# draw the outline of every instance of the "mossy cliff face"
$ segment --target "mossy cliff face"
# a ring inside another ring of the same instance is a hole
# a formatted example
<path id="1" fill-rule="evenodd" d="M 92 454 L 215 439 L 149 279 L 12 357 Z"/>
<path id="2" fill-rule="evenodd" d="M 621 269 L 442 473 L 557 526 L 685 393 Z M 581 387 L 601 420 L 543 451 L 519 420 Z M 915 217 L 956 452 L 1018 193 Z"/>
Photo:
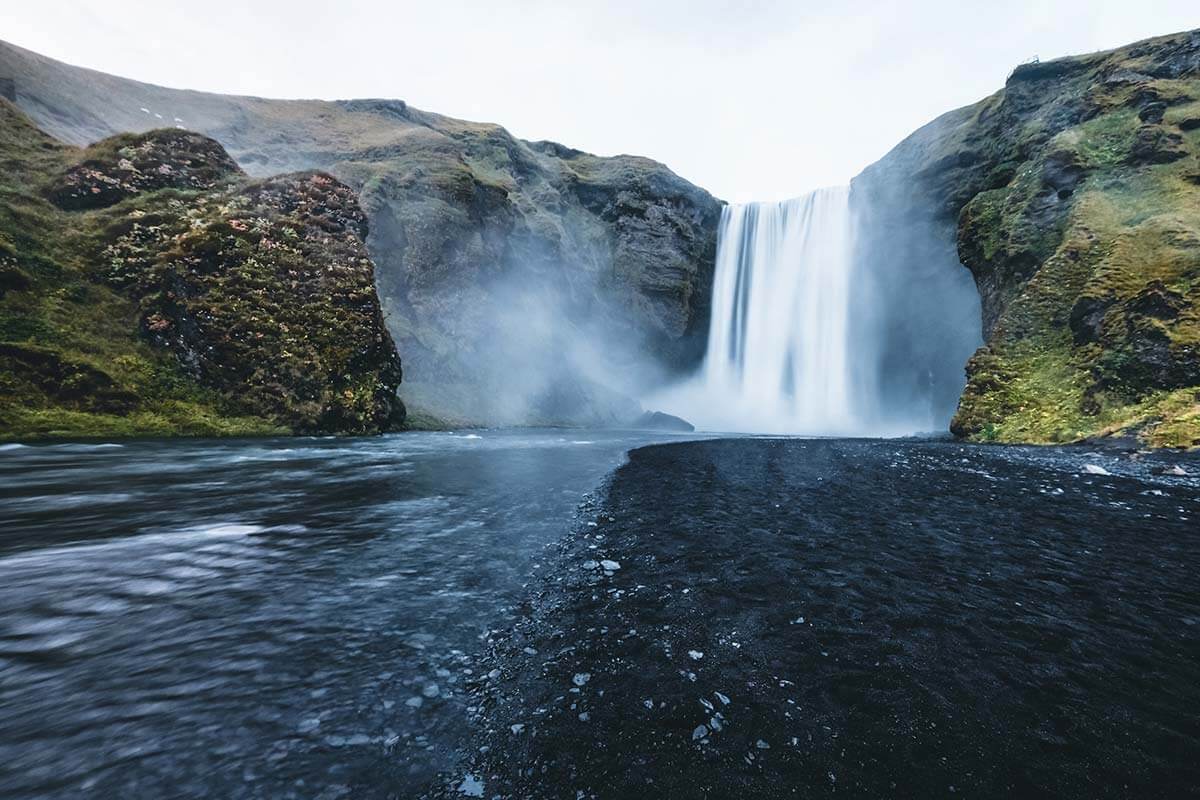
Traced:
<path id="1" fill-rule="evenodd" d="M 404 411 L 395 397 L 401 366 L 384 326 L 365 249 L 366 220 L 351 190 L 326 174 L 304 173 L 255 182 L 248 179 L 215 141 L 187 131 L 165 130 L 115 137 L 80 151 L 44 135 L 8 101 L 0 100 L 0 427 L 0 437 L 247 434 L 294 432 L 370 433 L 398 426 Z"/>
<path id="2" fill-rule="evenodd" d="M 1200 30 L 1151 40 L 1109 52 L 1018 67 L 1000 92 L 971 107 L 951 112 L 912 136 L 862 177 L 864 184 L 903 186 L 910 203 L 920 206 L 957 241 L 958 257 L 973 275 L 980 294 L 985 342 L 967 365 L 968 382 L 951 428 L 957 435 L 977 440 L 1054 442 L 1133 432 L 1152 445 L 1194 446 L 1200 443 Z"/>
<path id="3" fill-rule="evenodd" d="M 176 123 L 216 138 L 249 173 L 262 176 L 300 169 L 325 169 L 357 190 L 371 223 L 368 243 L 388 324 L 405 359 L 405 398 L 420 411 L 463 422 L 603 422 L 638 410 L 626 407 L 618 393 L 661 372 L 682 372 L 697 364 L 704 351 L 720 205 L 714 198 L 651 160 L 629 156 L 599 158 L 552 143 L 520 141 L 498 125 L 467 122 L 425 112 L 397 100 L 279 101 L 172 90 L 75 68 L 0 42 L 0 77 L 13 77 L 18 104 L 48 132 L 81 145 L 107 135 Z"/>

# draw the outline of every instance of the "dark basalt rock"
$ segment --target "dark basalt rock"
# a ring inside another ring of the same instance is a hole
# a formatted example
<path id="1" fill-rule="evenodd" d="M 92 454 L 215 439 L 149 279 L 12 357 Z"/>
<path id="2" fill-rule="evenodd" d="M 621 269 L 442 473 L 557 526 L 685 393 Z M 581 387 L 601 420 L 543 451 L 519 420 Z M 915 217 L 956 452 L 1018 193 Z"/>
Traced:
<path id="1" fill-rule="evenodd" d="M 1083 344 L 1099 341 L 1102 331 L 1102 325 L 1105 314 L 1115 301 L 1113 298 L 1101 298 L 1086 296 L 1079 298 L 1072 307 L 1069 319 L 1070 327 L 1074 335 L 1075 344 Z"/>
<path id="2" fill-rule="evenodd" d="M 55 181 L 48 192 L 53 203 L 66 210 L 92 209 L 107 207 L 138 194 L 168 188 L 194 190 L 210 189 L 229 179 L 244 173 L 215 140 L 192 132 L 173 129 L 160 129 L 145 134 L 120 136 L 92 146 L 82 153 L 80 160 Z"/>
<path id="3" fill-rule="evenodd" d="M 695 426 L 681 418 L 664 412 L 652 411 L 644 414 L 633 423 L 633 427 L 639 429 L 685 432 L 694 432 Z"/>
<path id="4" fill-rule="evenodd" d="M 1182 136 L 1155 124 L 1148 124 L 1140 127 L 1137 132 L 1135 141 L 1130 151 L 1129 162 L 1134 165 L 1167 164 L 1189 156 L 1189 151 L 1184 145 Z"/>

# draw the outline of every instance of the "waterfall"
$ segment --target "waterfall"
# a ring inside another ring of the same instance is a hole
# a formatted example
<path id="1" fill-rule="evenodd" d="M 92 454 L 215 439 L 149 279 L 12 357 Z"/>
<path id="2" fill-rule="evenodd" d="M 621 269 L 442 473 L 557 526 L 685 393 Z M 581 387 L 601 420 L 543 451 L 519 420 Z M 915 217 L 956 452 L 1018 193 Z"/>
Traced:
<path id="1" fill-rule="evenodd" d="M 720 221 L 706 356 L 698 373 L 643 399 L 652 407 L 669 410 L 710 431 L 854 436 L 946 431 L 963 385 L 963 364 L 980 343 L 978 297 L 969 273 L 957 261 L 952 236 L 930 224 L 893 225 L 874 198 L 843 187 L 819 190 L 789 201 L 725 206 Z"/>
<path id="2" fill-rule="evenodd" d="M 850 309 L 852 238 L 848 187 L 823 189 L 786 202 L 731 205 L 724 209 L 719 230 L 711 325 L 703 377 L 708 395 L 724 404 L 753 429 L 818 434 L 848 434 L 862 427 L 856 416 L 853 357 L 862 356 L 851 347 Z"/>

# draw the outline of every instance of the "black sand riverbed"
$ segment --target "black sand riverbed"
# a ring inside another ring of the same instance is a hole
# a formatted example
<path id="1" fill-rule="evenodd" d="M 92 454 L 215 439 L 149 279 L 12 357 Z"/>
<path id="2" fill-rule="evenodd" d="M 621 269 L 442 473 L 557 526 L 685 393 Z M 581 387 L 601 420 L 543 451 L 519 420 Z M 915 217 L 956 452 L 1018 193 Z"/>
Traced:
<path id="1" fill-rule="evenodd" d="M 494 648 L 490 676 L 478 690 L 479 757 L 449 791 L 488 797 L 1184 797 L 1200 793 L 1200 481 L 1157 473 L 1175 462 L 1200 475 L 1200 462 L 1162 455 L 1136 460 L 1075 450 L 969 447 L 947 442 L 816 441 L 741 439 L 638 449 L 585 512 L 579 527 L 531 587 L 525 620 Z"/>

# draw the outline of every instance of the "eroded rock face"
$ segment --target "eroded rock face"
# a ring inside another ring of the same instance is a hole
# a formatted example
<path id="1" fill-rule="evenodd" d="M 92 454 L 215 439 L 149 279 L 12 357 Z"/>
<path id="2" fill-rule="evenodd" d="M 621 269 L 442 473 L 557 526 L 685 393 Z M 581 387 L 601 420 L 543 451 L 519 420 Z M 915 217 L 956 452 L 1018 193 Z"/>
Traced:
<path id="1" fill-rule="evenodd" d="M 986 344 L 967 365 L 968 382 L 951 429 L 960 436 L 1008 441 L 1067 441 L 1134 427 L 1152 444 L 1200 445 L 1200 375 L 1195 354 L 1200 337 L 1200 193 L 1194 177 L 1200 170 L 1200 139 L 1191 122 L 1200 112 L 1200 30 L 1153 39 L 1117 50 L 1016 68 L 1002 91 L 972 106 L 950 113 L 910 137 L 864 175 L 864 180 L 904 187 L 912 206 L 951 232 L 962 264 L 971 271 L 980 295 Z"/>
<path id="2" fill-rule="evenodd" d="M 720 203 L 657 162 L 631 156 L 597 157 L 550 142 L 523 142 L 499 126 L 457 120 L 418 110 L 400 100 L 276 101 L 171 90 L 77 69 L 0 42 L 0 74 L 15 77 L 21 106 L 45 129 L 68 142 L 81 144 L 122 131 L 142 131 L 172 120 L 217 139 L 246 171 L 260 176 L 300 169 L 324 169 L 356 190 L 371 222 L 368 242 L 389 327 L 406 361 L 405 396 L 427 412 L 455 422 L 604 422 L 627 411 L 623 392 L 694 366 L 704 351 Z M 563 405 L 557 398 L 577 396 L 589 392 L 586 402 Z"/>
<path id="3" fill-rule="evenodd" d="M 182 131 L 156 131 L 104 140 L 82 151 L 54 142 L 32 126 L 12 105 L 0 100 L 0 155 L 14 172 L 0 180 L 0 266 L 21 280 L 10 281 L 0 303 L 0 418 L 5 436 L 292 432 L 369 433 L 398 428 L 405 412 L 396 395 L 401 366 L 374 291 L 373 268 L 366 251 L 367 221 L 353 190 L 326 173 L 306 172 L 251 182 L 213 139 Z"/>
<path id="4" fill-rule="evenodd" d="M 295 430 L 367 433 L 395 428 L 404 416 L 395 394 L 402 375 L 394 346 L 387 334 L 374 290 L 373 269 L 365 250 L 366 220 L 351 189 L 325 173 L 290 174 L 247 184 L 133 217 L 128 229 L 104 248 L 108 280 L 139 301 L 142 331 L 154 343 L 172 350 L 190 376 L 235 398 L 241 411 L 278 421 Z"/>

